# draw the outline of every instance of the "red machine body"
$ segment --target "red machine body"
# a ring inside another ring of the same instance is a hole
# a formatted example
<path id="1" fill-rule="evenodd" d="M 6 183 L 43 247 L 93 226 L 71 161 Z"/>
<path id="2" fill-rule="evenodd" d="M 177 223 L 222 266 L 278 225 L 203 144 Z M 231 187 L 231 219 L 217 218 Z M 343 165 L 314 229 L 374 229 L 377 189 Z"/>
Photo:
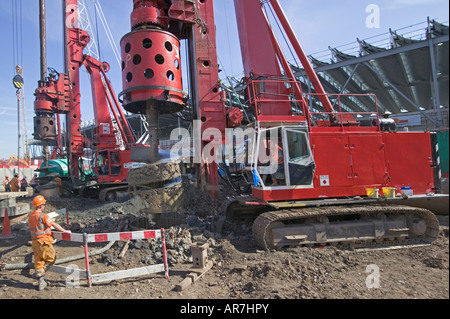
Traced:
<path id="1" fill-rule="evenodd" d="M 342 112 L 340 105 L 333 106 L 277 0 L 262 2 L 258 0 L 234 0 L 249 104 L 256 118 L 254 125 L 257 135 L 257 145 L 261 144 L 264 133 L 276 130 L 280 135 L 280 146 L 283 150 L 285 185 L 270 186 L 262 182 L 253 188 L 253 196 L 263 202 L 356 196 L 365 196 L 367 188 L 395 187 L 398 191 L 402 186 L 411 186 L 418 195 L 433 192 L 434 186 L 430 138 L 429 133 L 399 133 L 383 132 L 379 126 L 363 127 L 355 119 L 356 113 Z M 132 32 L 124 36 L 121 42 L 124 91 L 121 95 L 126 109 L 135 113 L 144 113 L 148 105 L 146 101 L 151 100 L 160 113 L 176 111 L 183 106 L 182 81 L 179 66 L 179 39 L 188 39 L 189 61 L 194 119 L 199 120 L 201 124 L 198 132 L 193 131 L 194 139 L 201 139 L 201 151 L 214 151 L 225 142 L 225 129 L 239 127 L 243 118 L 239 109 L 226 108 L 219 85 L 213 1 L 161 0 L 134 0 L 131 21 Z M 313 113 L 308 106 L 307 99 L 293 73 L 270 24 L 264 6 L 270 4 L 274 11 L 303 66 L 315 91 L 315 95 L 324 111 Z M 217 154 L 206 154 L 216 160 L 206 161 L 203 153 L 203 162 L 198 167 L 199 178 L 207 190 L 218 190 L 218 164 Z M 290 160 L 290 138 L 305 140 L 304 151 L 308 153 L 308 160 L 296 161 Z M 258 154 L 252 154 L 256 159 L 252 166 L 253 171 L 261 181 L 264 168 L 258 163 Z M 379 114 L 377 109 L 369 113 L 357 113 L 363 115 Z M 213 136 L 222 136 L 221 140 L 215 140 Z M 375 96 L 366 95 L 376 100 Z"/>
<path id="2" fill-rule="evenodd" d="M 330 101 L 285 16 L 277 0 L 271 0 L 270 2 L 305 70 L 325 111 L 321 114 L 310 112 L 300 88 L 294 78 L 262 8 L 263 4 L 257 0 L 234 0 L 241 44 L 245 75 L 248 83 L 249 100 L 254 109 L 261 128 L 270 130 L 276 127 L 286 135 L 285 131 L 298 126 L 302 127 L 308 139 L 313 169 L 309 171 L 311 178 L 301 181 L 289 181 L 289 174 L 294 174 L 295 166 L 289 159 L 288 137 L 284 136 L 283 146 L 284 152 L 284 172 L 286 176 L 286 185 L 269 186 L 261 184 L 253 189 L 253 196 L 263 202 L 356 196 L 366 196 L 366 188 L 394 187 L 399 193 L 402 186 L 412 187 L 415 194 L 427 194 L 434 191 L 434 179 L 430 133 L 382 132 L 379 125 L 370 127 L 362 127 L 355 119 L 356 113 L 341 112 L 340 107 L 336 111 Z M 292 102 L 297 103 L 300 114 L 294 114 L 292 110 Z M 329 120 L 312 120 L 320 115 Z M 280 64 L 284 69 L 285 78 L 280 70 Z M 291 92 L 287 92 L 287 82 Z"/>
<path id="3" fill-rule="evenodd" d="M 431 148 L 430 137 L 425 133 L 397 133 L 367 132 L 361 133 L 361 130 L 350 132 L 340 132 L 335 130 L 310 133 L 310 141 L 316 166 L 313 183 L 307 187 L 300 185 L 296 185 L 272 187 L 253 187 L 253 195 L 262 201 L 278 201 L 357 196 L 366 196 L 366 188 L 394 187 L 398 194 L 402 187 L 410 187 L 414 189 L 414 194 L 428 194 L 434 192 L 434 174 L 431 157 L 420 155 L 429 153 Z M 416 167 L 413 173 L 408 167 Z"/>
<path id="4" fill-rule="evenodd" d="M 181 77 L 174 69 L 174 62 L 178 62 L 178 40 L 187 40 L 190 87 L 193 123 L 192 127 L 194 158 L 198 183 L 214 195 L 221 187 L 218 182 L 219 172 L 225 175 L 226 184 L 238 192 L 242 189 L 231 181 L 235 172 L 247 183 L 253 180 L 252 195 L 234 198 L 226 203 L 224 215 L 228 218 L 255 218 L 252 229 L 254 241 L 264 249 L 295 245 L 334 244 L 342 243 L 352 245 L 371 242 L 377 243 L 420 239 L 431 243 L 439 234 L 438 220 L 430 211 L 400 204 L 380 206 L 377 199 L 368 196 L 372 190 L 393 190 L 397 193 L 406 185 L 426 201 L 435 188 L 430 134 L 385 132 L 377 121 L 375 126 L 363 126 L 355 119 L 358 114 L 365 115 L 378 114 L 375 95 L 364 95 L 365 99 L 374 99 L 376 109 L 365 113 L 342 112 L 340 101 L 343 95 L 337 95 L 337 105 L 332 104 L 286 18 L 277 0 L 234 0 L 244 68 L 245 102 L 246 124 L 240 110 L 225 105 L 226 96 L 220 84 L 216 43 L 213 0 L 133 0 L 132 31 L 122 39 L 123 93 L 124 107 L 130 111 L 146 115 L 151 121 L 149 151 L 140 149 L 144 155 L 150 154 L 148 162 L 156 166 L 165 164 L 158 162 L 158 114 L 173 111 L 184 105 L 180 96 Z M 316 93 L 312 95 L 303 94 L 300 82 L 295 77 L 266 15 L 270 10 L 275 13 L 300 60 Z M 242 138 L 230 131 L 231 127 L 244 134 Z M 316 100 L 314 107 L 308 105 L 311 98 Z M 234 161 L 238 157 L 245 158 L 245 163 Z M 170 71 L 176 76 L 168 77 Z"/>

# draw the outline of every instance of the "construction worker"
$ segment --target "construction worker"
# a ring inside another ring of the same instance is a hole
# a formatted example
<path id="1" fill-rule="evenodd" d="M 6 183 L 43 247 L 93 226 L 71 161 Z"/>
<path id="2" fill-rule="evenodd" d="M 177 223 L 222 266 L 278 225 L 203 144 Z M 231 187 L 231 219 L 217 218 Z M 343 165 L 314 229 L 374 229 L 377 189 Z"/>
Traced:
<path id="1" fill-rule="evenodd" d="M 11 179 L 10 184 L 12 193 L 13 192 L 19 192 L 20 184 L 18 179 L 18 175 L 17 173 L 15 174 L 14 175 L 13 179 Z"/>
<path id="2" fill-rule="evenodd" d="M 34 173 L 34 175 L 31 181 L 30 182 L 30 186 L 34 188 L 36 185 L 37 187 L 37 180 L 36 182 L 37 177 L 37 173 Z"/>
<path id="3" fill-rule="evenodd" d="M 277 145 L 277 149 L 272 156 L 272 158 L 273 162 L 278 164 L 278 166 L 277 170 L 272 176 L 272 182 L 273 180 L 272 186 L 280 185 L 284 184 L 285 175 L 284 174 L 284 155 L 283 150 L 281 146 L 283 141 L 279 140 L 279 142 Z"/>
<path id="4" fill-rule="evenodd" d="M 24 176 L 22 180 L 20 182 L 20 190 L 22 191 L 26 191 L 27 186 L 28 188 L 28 183 L 26 179 L 26 176 Z"/>
<path id="5" fill-rule="evenodd" d="M 265 185 L 268 176 L 271 176 L 272 182 L 271 186 L 282 185 L 284 184 L 285 175 L 284 174 L 284 156 L 281 138 L 275 146 L 276 149 L 272 151 L 270 145 L 269 139 L 267 139 L 263 141 L 265 148 L 270 151 L 269 164 L 270 166 L 277 165 L 277 169 L 275 173 L 267 174 L 261 173 L 262 180 Z"/>
<path id="6" fill-rule="evenodd" d="M 3 182 L 5 190 L 5 192 L 11 192 L 11 188 L 10 181 L 8 176 L 5 176 L 5 180 Z"/>
<path id="7" fill-rule="evenodd" d="M 59 192 L 59 196 L 62 196 L 62 181 L 60 177 L 58 176 L 57 175 L 54 179 L 55 183 L 56 182 Z"/>
<path id="8" fill-rule="evenodd" d="M 54 264 L 56 260 L 56 254 L 53 245 L 54 237 L 53 239 L 51 227 L 53 227 L 60 232 L 71 233 L 71 231 L 66 230 L 49 218 L 49 216 L 43 212 L 46 201 L 42 195 L 38 195 L 34 199 L 32 203 L 35 209 L 28 219 L 28 222 L 32 239 L 32 247 L 34 255 L 35 275 L 38 280 L 38 290 L 40 291 L 46 288 L 48 285 L 44 278 L 47 267 L 48 267 Z"/>
<path id="9" fill-rule="evenodd" d="M 99 173 L 100 175 L 104 175 L 106 172 L 106 170 L 104 162 L 104 158 L 102 154 L 100 153 L 98 154 L 97 165 L 99 169 Z"/>

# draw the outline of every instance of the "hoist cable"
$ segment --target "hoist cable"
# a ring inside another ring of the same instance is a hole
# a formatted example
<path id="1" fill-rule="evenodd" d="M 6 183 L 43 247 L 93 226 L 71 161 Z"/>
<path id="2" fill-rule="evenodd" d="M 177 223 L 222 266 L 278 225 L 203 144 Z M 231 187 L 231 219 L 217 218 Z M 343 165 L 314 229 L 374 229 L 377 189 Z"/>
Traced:
<path id="1" fill-rule="evenodd" d="M 119 66 L 120 69 L 121 67 L 121 56 L 120 52 L 115 44 L 114 38 L 108 24 L 102 8 L 98 0 L 93 0 L 95 1 L 95 5 L 98 11 L 100 20 L 101 21 L 112 49 L 116 59 Z"/>
<path id="2" fill-rule="evenodd" d="M 297 67 L 300 68 L 299 63 L 298 63 L 295 55 L 292 50 L 292 44 L 287 40 L 284 29 L 281 27 L 277 17 L 276 16 L 271 6 L 269 5 L 267 5 L 277 26 L 280 32 L 293 59 Z M 266 13 L 267 19 L 268 17 L 267 12 L 265 8 L 267 7 L 265 6 L 264 5 L 264 10 Z"/>
<path id="3" fill-rule="evenodd" d="M 99 60 L 101 60 L 101 50 L 99 34 L 98 25 L 98 11 L 96 6 L 94 5 L 95 23 L 97 42 L 98 46 Z"/>
<path id="4" fill-rule="evenodd" d="M 22 0 L 11 0 L 12 7 L 11 20 L 12 25 L 13 59 L 13 74 L 16 75 L 16 65 L 22 65 L 23 61 L 23 25 L 22 4 Z"/>

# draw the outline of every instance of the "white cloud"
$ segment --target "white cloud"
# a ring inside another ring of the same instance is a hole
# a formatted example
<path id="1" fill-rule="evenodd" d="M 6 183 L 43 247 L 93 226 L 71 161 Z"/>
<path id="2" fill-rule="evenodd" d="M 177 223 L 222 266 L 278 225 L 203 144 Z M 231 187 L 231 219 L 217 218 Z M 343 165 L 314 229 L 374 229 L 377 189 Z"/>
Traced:
<path id="1" fill-rule="evenodd" d="M 0 116 L 17 116 L 17 109 L 10 107 L 4 107 L 0 106 Z"/>

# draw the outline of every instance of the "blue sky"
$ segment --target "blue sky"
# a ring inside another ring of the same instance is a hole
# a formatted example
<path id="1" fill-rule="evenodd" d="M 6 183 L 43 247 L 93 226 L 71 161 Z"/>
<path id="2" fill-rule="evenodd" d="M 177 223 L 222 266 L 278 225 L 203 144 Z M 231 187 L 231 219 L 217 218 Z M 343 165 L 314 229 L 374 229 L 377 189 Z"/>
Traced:
<path id="1" fill-rule="evenodd" d="M 426 21 L 427 17 L 448 24 L 449 16 L 449 4 L 447 0 L 343 0 L 339 1 L 325 0 L 310 1 L 304 0 L 279 0 L 283 7 L 306 53 L 322 57 L 324 61 L 330 60 L 324 53 L 329 46 L 350 49 L 355 45 L 342 46 L 356 41 L 356 38 L 365 39 L 388 32 L 390 27 L 394 30 Z M 28 138 L 32 138 L 34 110 L 33 106 L 34 98 L 33 94 L 39 79 L 39 47 L 38 0 L 5 0 L 0 0 L 0 26 L 3 48 L 0 52 L 0 120 L 0 158 L 8 158 L 13 154 L 17 154 L 17 101 L 12 82 L 15 71 L 13 47 L 12 9 L 14 1 L 22 8 L 22 42 L 19 60 L 23 69 L 25 85 L 26 122 L 28 134 Z M 229 76 L 242 77 L 242 67 L 233 0 L 215 0 L 216 27 L 218 42 L 218 51 L 222 72 L 221 77 Z M 63 71 L 63 62 L 61 0 L 47 0 L 47 42 L 48 66 Z M 132 0 L 100 0 L 116 44 L 120 41 L 121 37 L 130 31 L 130 15 L 132 8 Z M 111 65 L 109 76 L 117 95 L 121 90 L 121 77 L 119 68 L 101 24 L 99 24 L 100 46 L 103 60 Z M 81 79 L 82 109 L 82 121 L 93 120 L 89 79 L 86 72 L 82 72 Z M 366 20 L 370 13 L 366 13 L 366 7 L 372 4 L 377 5 L 380 9 L 380 21 L 379 28 L 367 28 Z M 93 0 L 85 0 L 90 8 Z M 91 17 L 94 21 L 94 13 L 92 9 Z"/>

